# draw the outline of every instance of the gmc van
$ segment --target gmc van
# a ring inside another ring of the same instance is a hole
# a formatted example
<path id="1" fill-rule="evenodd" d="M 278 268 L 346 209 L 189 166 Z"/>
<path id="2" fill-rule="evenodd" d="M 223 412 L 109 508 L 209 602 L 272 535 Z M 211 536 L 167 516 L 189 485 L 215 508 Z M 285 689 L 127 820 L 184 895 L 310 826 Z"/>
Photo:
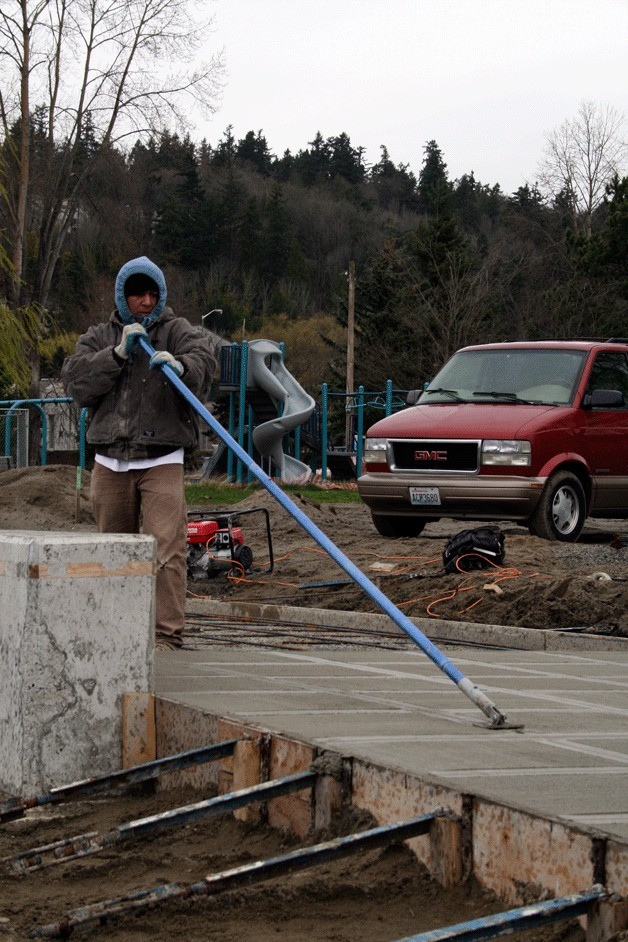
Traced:
<path id="1" fill-rule="evenodd" d="M 551 341 L 492 344 L 464 347 L 450 359 L 424 390 L 410 395 L 408 401 L 417 403 L 376 423 L 368 430 L 364 450 L 364 473 L 358 480 L 358 491 L 370 510 L 376 530 L 385 537 L 417 536 L 429 522 L 442 517 L 479 520 L 514 520 L 527 525 L 531 533 L 549 540 L 577 541 L 587 517 L 628 518 L 628 339 L 602 341 Z"/>

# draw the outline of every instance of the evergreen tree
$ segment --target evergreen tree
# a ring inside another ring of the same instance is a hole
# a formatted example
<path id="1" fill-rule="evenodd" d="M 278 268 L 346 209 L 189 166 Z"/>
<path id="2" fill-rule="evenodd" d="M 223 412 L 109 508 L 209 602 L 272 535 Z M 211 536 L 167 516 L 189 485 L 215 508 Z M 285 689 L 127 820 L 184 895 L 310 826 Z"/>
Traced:
<path id="1" fill-rule="evenodd" d="M 262 274 L 274 285 L 285 273 L 288 265 L 291 249 L 291 242 L 290 225 L 282 189 L 279 184 L 273 184 L 265 209 L 265 227 L 262 258 Z"/>
<path id="2" fill-rule="evenodd" d="M 309 142 L 309 150 L 299 151 L 294 159 L 294 168 L 304 186 L 309 186 L 326 181 L 330 176 L 330 160 L 329 145 L 318 131 L 313 141 Z"/>
<path id="3" fill-rule="evenodd" d="M 363 148 L 353 148 L 349 136 L 344 132 L 336 137 L 329 138 L 327 142 L 328 164 L 328 171 L 329 179 L 340 177 L 350 184 L 358 184 L 363 181 L 365 174 L 365 169 L 363 161 Z"/>
<path id="4" fill-rule="evenodd" d="M 272 160 L 272 174 L 274 179 L 283 183 L 290 181 L 295 170 L 295 159 L 287 148 L 281 158 Z"/>
<path id="5" fill-rule="evenodd" d="M 419 211 L 433 215 L 438 209 L 448 205 L 448 199 L 451 194 L 451 188 L 447 175 L 447 167 L 443 159 L 441 150 L 435 141 L 431 139 L 424 148 L 424 161 L 419 176 L 417 190 Z"/>
<path id="6" fill-rule="evenodd" d="M 410 251 L 415 258 L 420 275 L 432 286 L 440 284 L 454 258 L 459 263 L 465 251 L 466 243 L 453 211 L 451 189 L 441 181 L 434 182 L 429 190 L 429 201 L 430 211 L 427 221 L 422 223 L 408 234 L 407 238 Z"/>
<path id="7" fill-rule="evenodd" d="M 262 226 L 261 212 L 257 198 L 253 196 L 248 199 L 244 209 L 237 239 L 240 263 L 243 269 L 250 269 L 257 272 L 261 268 L 263 261 Z"/>
<path id="8" fill-rule="evenodd" d="M 218 229 L 217 236 L 220 253 L 234 263 L 238 258 L 239 235 L 242 217 L 246 203 L 247 193 L 234 164 L 230 163 L 226 168 L 226 172 L 218 186 L 217 205 L 217 223 Z"/>
<path id="9" fill-rule="evenodd" d="M 607 186 L 603 208 L 600 214 L 604 221 L 588 240 L 583 236 L 570 234 L 570 241 L 577 256 L 577 268 L 580 273 L 615 283 L 620 287 L 620 292 L 624 299 L 628 301 L 628 177 L 619 178 L 617 174 Z"/>
<path id="10" fill-rule="evenodd" d="M 270 173 L 271 165 L 271 156 L 268 147 L 267 142 L 260 129 L 256 134 L 252 131 L 247 132 L 244 138 L 238 142 L 235 152 L 236 157 L 244 161 L 248 161 L 254 169 L 262 175 L 266 176 Z"/>
<path id="11" fill-rule="evenodd" d="M 204 194 L 201 186 L 195 146 L 187 136 L 182 142 L 177 135 L 163 134 L 160 140 L 157 155 L 157 163 L 161 168 L 158 187 L 160 194 L 155 207 L 154 229 L 156 245 L 169 261 L 188 269 L 196 269 L 206 260 L 211 242 L 211 230 L 207 224 L 208 208 L 204 203 Z"/>
<path id="12" fill-rule="evenodd" d="M 83 167 L 88 161 L 93 161 L 98 151 L 100 145 L 91 112 L 86 112 L 84 120 L 81 129 L 77 145 L 76 161 L 78 166 Z"/>
<path id="13" fill-rule="evenodd" d="M 228 125 L 222 138 L 213 152 L 212 158 L 212 162 L 216 167 L 225 166 L 231 166 L 235 160 L 236 154 L 236 143 L 233 134 L 233 125 Z"/>
<path id="14" fill-rule="evenodd" d="M 151 137 L 146 144 L 139 142 L 135 144 L 130 154 L 128 162 L 129 194 L 129 212 L 132 235 L 138 245 L 149 245 L 152 237 L 156 203 L 159 197 L 158 187 L 160 176 L 156 141 Z"/>
<path id="15" fill-rule="evenodd" d="M 469 230 L 478 231 L 481 217 L 481 211 L 479 197 L 482 188 L 475 179 L 473 171 L 469 174 L 465 174 L 454 184 L 452 196 L 452 204 L 459 219 L 463 226 Z"/>
<path id="16" fill-rule="evenodd" d="M 400 164 L 396 167 L 390 157 L 387 149 L 383 144 L 380 148 L 381 153 L 380 160 L 371 167 L 369 176 L 371 184 L 374 188 L 379 205 L 384 209 L 399 213 L 405 210 L 416 210 L 418 206 L 416 177 L 408 169 L 407 165 Z"/>
<path id="17" fill-rule="evenodd" d="M 371 180 L 378 181 L 395 178 L 397 170 L 393 162 L 390 158 L 388 150 L 385 145 L 380 145 L 380 160 L 371 167 L 370 174 Z"/>

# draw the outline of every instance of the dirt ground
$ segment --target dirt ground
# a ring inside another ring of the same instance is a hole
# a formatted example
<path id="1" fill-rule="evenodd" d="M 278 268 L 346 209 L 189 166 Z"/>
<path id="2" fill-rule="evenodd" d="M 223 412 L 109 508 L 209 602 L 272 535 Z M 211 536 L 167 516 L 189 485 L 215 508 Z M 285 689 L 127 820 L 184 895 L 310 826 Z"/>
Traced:
<path id="1" fill-rule="evenodd" d="M 578 545 L 551 544 L 529 536 L 524 529 L 505 523 L 506 558 L 503 570 L 452 576 L 445 575 L 440 557 L 446 538 L 469 524 L 446 520 L 429 526 L 420 538 L 391 541 L 378 536 L 363 505 L 320 504 L 297 498 L 297 506 L 409 615 L 541 628 L 587 626 L 597 631 L 626 634 L 628 603 L 626 522 L 591 522 Z M 278 938 L 298 942 L 385 942 L 501 910 L 504 905 L 471 882 L 445 894 L 403 846 L 395 846 L 218 896 L 170 902 L 95 927 L 93 938 L 119 940 L 220 940 L 224 942 L 268 942 Z M 117 846 L 75 862 L 60 863 L 35 874 L 19 875 L 0 863 L 0 939 L 22 939 L 32 928 L 61 920 L 68 909 L 172 881 L 196 882 L 209 873 L 276 855 L 299 846 L 295 838 L 260 825 L 244 825 L 228 815 L 123 847 Z M 221 574 L 189 585 L 190 597 L 198 595 L 222 599 L 268 599 L 292 605 L 365 611 L 377 610 L 362 590 L 346 583 L 348 578 L 271 496 L 263 491 L 229 510 L 263 508 L 269 510 L 275 566 L 268 574 L 268 550 L 262 513 L 243 516 L 240 521 L 254 553 L 253 572 L 238 579 Z M 0 859 L 51 841 L 95 830 L 101 834 L 120 823 L 208 796 L 179 791 L 124 795 L 31 812 L 23 820 L 0 825 Z M 52 467 L 0 473 L 0 530 L 94 530 L 88 499 L 89 475 L 84 476 L 78 523 L 74 468 Z M 577 922 L 545 927 L 516 936 L 525 942 L 580 942 L 585 937 Z M 333 833 L 346 833 L 369 826 L 346 816 Z M 308 844 L 332 835 L 311 835 Z"/>
<path id="2" fill-rule="evenodd" d="M 471 521 L 442 520 L 428 525 L 420 537 L 389 541 L 377 534 L 366 506 L 360 503 L 343 504 L 321 503 L 297 496 L 293 499 L 306 516 L 408 616 L 544 629 L 583 629 L 624 636 L 628 635 L 628 520 L 589 520 L 578 544 L 553 543 L 531 536 L 525 528 L 506 522 L 500 525 L 505 536 L 504 566 L 465 574 L 446 575 L 441 554 L 448 537 L 475 524 Z M 268 574 L 268 550 L 264 514 L 254 513 L 240 518 L 245 538 L 254 553 L 253 572 L 231 578 L 221 572 L 210 579 L 189 582 L 189 595 L 227 600 L 270 600 L 288 605 L 358 611 L 380 611 L 372 601 L 268 492 L 264 490 L 227 509 L 231 512 L 265 507 L 270 518 L 274 570 Z M 0 529 L 94 530 L 89 503 L 89 474 L 84 475 L 78 524 L 74 469 L 60 466 L 7 471 L 0 475 Z"/>
<path id="3" fill-rule="evenodd" d="M 628 634 L 628 523 L 624 521 L 591 521 L 582 542 L 574 545 L 551 543 L 529 535 L 528 530 L 509 523 L 500 524 L 505 536 L 505 558 L 503 567 L 454 575 L 445 574 L 441 555 L 448 537 L 478 523 L 443 520 L 428 525 L 420 537 L 394 540 L 381 537 L 373 526 L 369 511 L 363 504 L 318 503 L 296 497 L 297 506 L 345 553 L 377 587 L 409 616 L 545 629 L 589 627 L 604 633 Z M 266 507 L 270 515 L 275 568 L 271 575 L 262 572 L 267 555 L 261 515 L 241 518 L 245 537 L 255 551 L 254 571 L 245 580 L 216 576 L 202 587 L 210 596 L 223 599 L 275 600 L 291 605 L 355 611 L 380 611 L 376 605 L 317 544 L 269 493 L 265 492 L 244 499 L 239 508 Z M 200 586 L 191 582 L 190 591 L 195 593 Z"/>
<path id="4" fill-rule="evenodd" d="M 278 939 L 301 942 L 386 942 L 459 921 L 465 921 L 503 910 L 501 902 L 471 881 L 445 893 L 404 846 L 397 844 L 216 896 L 170 901 L 75 931 L 72 935 L 119 942 L 172 942 L 177 938 L 185 942 L 270 942 Z M 175 881 L 185 884 L 201 881 L 204 876 L 294 850 L 303 845 L 292 836 L 262 825 L 244 824 L 226 815 L 147 839 L 109 848 L 95 855 L 53 865 L 25 875 L 0 862 L 0 939 L 24 939 L 32 929 L 59 923 L 70 909 Z M 0 859 L 55 840 L 97 830 L 100 835 L 123 822 L 208 797 L 189 791 L 166 792 L 87 801 L 28 813 L 30 817 L 0 826 Z M 526 932 L 518 937 L 523 942 L 582 942 L 584 935 L 576 921 Z M 310 835 L 305 845 L 372 826 L 366 817 L 346 815 L 332 831 Z"/>

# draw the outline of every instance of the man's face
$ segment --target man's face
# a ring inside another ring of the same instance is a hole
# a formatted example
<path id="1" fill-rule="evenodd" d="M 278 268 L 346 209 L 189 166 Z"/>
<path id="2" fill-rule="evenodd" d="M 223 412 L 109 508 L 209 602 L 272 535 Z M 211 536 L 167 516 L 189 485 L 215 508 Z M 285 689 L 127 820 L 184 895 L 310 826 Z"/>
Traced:
<path id="1" fill-rule="evenodd" d="M 156 305 L 159 299 L 159 291 L 156 289 L 149 289 L 140 294 L 131 294 L 126 297 L 127 305 L 131 313 L 137 321 L 140 321 L 152 311 Z"/>

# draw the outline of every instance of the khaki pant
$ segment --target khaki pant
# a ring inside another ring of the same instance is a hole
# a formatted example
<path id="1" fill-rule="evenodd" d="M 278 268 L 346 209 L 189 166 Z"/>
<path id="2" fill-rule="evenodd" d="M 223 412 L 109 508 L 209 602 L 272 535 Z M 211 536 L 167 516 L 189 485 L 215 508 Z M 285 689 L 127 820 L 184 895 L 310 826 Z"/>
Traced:
<path id="1" fill-rule="evenodd" d="M 187 511 L 184 497 L 183 466 L 179 464 L 166 464 L 143 470 L 114 472 L 95 462 L 91 480 L 91 498 L 98 530 L 103 533 L 142 533 L 154 536 L 157 542 L 156 607 L 156 639 L 172 646 L 180 646 L 182 642 L 187 581 L 186 561 Z"/>

